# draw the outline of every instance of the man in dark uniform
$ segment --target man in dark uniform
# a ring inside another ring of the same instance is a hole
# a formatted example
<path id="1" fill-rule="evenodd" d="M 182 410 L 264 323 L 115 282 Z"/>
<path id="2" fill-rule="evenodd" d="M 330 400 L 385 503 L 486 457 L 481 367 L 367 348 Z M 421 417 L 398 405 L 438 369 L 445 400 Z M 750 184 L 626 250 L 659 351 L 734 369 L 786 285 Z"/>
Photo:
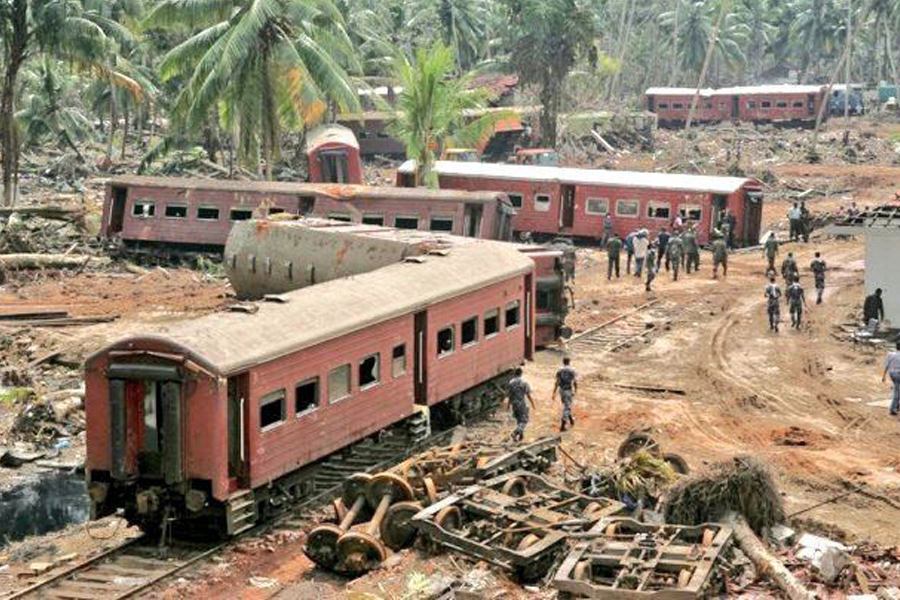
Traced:
<path id="1" fill-rule="evenodd" d="M 693 270 L 699 270 L 699 261 L 700 263 L 699 249 L 693 225 L 691 225 L 682 237 L 685 255 L 687 259 L 686 272 L 690 275 L 693 265 Z"/>
<path id="2" fill-rule="evenodd" d="M 786 294 L 787 302 L 789 303 L 792 325 L 795 329 L 800 329 L 802 322 L 803 307 L 806 306 L 805 293 L 799 282 L 799 275 L 794 277 L 794 282 L 788 288 Z"/>
<path id="3" fill-rule="evenodd" d="M 608 280 L 611 280 L 614 269 L 617 280 L 620 276 L 620 254 L 623 244 L 618 234 L 614 232 L 606 243 L 605 246 L 608 258 Z"/>
<path id="4" fill-rule="evenodd" d="M 823 295 L 825 287 L 825 277 L 826 265 L 825 261 L 821 259 L 820 252 L 816 252 L 814 260 L 811 262 L 810 267 L 814 274 L 814 279 L 817 296 L 816 305 L 821 304 L 823 300 Z"/>
<path id="5" fill-rule="evenodd" d="M 678 280 L 678 274 L 681 266 L 684 250 L 681 235 L 675 234 L 670 240 L 667 248 L 666 261 L 667 266 L 671 264 L 674 282 Z"/>
<path id="6" fill-rule="evenodd" d="M 624 247 L 626 251 L 627 255 L 626 273 L 631 275 L 631 269 L 632 261 L 634 254 L 634 239 L 637 235 L 637 231 L 633 231 L 627 235 L 624 241 Z"/>
<path id="7" fill-rule="evenodd" d="M 781 274 L 785 281 L 785 285 L 786 289 L 791 285 L 799 274 L 799 269 L 792 252 L 789 252 L 782 264 L 781 269 Z"/>
<path id="8" fill-rule="evenodd" d="M 665 257 L 665 267 L 668 272 L 670 267 L 667 252 L 667 248 L 671 238 L 671 236 L 664 226 L 662 227 L 657 237 L 659 263 L 662 263 L 663 257 Z"/>
<path id="9" fill-rule="evenodd" d="M 512 435 L 513 441 L 522 441 L 525 429 L 529 420 L 529 410 L 526 401 L 526 397 L 532 408 L 535 408 L 530 386 L 522 377 L 523 372 L 521 368 L 516 368 L 514 378 L 509 381 L 507 388 L 507 397 L 517 424 L 516 428 Z"/>
<path id="10" fill-rule="evenodd" d="M 764 247 L 765 253 L 768 263 L 768 269 L 775 270 L 775 260 L 779 251 L 779 245 L 774 232 L 770 232 L 766 240 Z"/>
<path id="11" fill-rule="evenodd" d="M 883 292 L 881 288 L 877 288 L 875 293 L 866 297 L 864 303 L 864 325 L 868 327 L 872 320 L 879 322 L 884 319 L 884 306 L 882 296 Z"/>
<path id="12" fill-rule="evenodd" d="M 808 243 L 811 229 L 811 214 L 803 200 L 800 207 L 800 214 L 799 233 L 802 238 L 804 243 Z"/>
<path id="13" fill-rule="evenodd" d="M 574 426 L 574 420 L 572 412 L 572 406 L 574 399 L 574 395 L 577 391 L 577 374 L 574 369 L 570 366 L 570 360 L 567 356 L 563 360 L 563 367 L 556 372 L 556 379 L 552 395 L 554 401 L 558 390 L 563 404 L 563 410 L 560 431 L 565 431 L 568 425 Z"/>
<path id="14" fill-rule="evenodd" d="M 726 241 L 724 237 L 717 237 L 712 245 L 713 259 L 713 279 L 718 279 L 718 271 L 720 264 L 723 268 L 723 277 L 727 277 L 727 270 L 728 266 L 727 262 L 728 256 L 728 249 Z"/>
<path id="15" fill-rule="evenodd" d="M 780 299 L 782 294 L 780 289 L 777 285 L 775 275 L 772 275 L 769 280 L 769 284 L 765 288 L 765 296 L 767 300 L 767 309 L 770 327 L 770 331 L 778 332 L 780 319 Z"/>
<path id="16" fill-rule="evenodd" d="M 645 261 L 646 269 L 646 283 L 645 290 L 648 292 L 652 291 L 651 286 L 652 282 L 655 278 L 658 268 L 657 253 L 656 242 L 654 242 L 649 245 Z"/>

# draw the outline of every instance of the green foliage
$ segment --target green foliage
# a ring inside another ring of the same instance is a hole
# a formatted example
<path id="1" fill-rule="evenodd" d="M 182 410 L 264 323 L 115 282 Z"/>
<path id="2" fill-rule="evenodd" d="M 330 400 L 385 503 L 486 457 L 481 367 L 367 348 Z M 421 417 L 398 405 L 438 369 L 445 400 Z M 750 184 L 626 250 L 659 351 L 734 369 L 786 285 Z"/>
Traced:
<path id="1" fill-rule="evenodd" d="M 0 406 L 10 407 L 18 404 L 22 404 L 31 400 L 36 399 L 36 394 L 34 390 L 30 388 L 20 387 L 13 387 L 11 388 L 4 388 L 0 389 Z"/>

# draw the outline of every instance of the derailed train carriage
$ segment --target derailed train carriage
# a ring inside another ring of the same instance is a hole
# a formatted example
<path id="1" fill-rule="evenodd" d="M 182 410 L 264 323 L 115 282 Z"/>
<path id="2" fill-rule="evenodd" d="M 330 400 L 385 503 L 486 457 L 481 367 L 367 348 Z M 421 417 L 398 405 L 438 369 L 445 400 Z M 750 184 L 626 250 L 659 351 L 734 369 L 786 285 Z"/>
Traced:
<path id="1" fill-rule="evenodd" d="M 535 343 L 535 263 L 512 245 L 480 240 L 374 270 L 282 294 L 278 303 L 261 303 L 256 313 L 222 312 L 119 340 L 86 360 L 87 476 L 93 519 L 124 509 L 125 518 L 152 533 L 166 524 L 234 534 L 249 528 L 279 503 L 314 493 L 315 471 L 328 456 L 387 428 L 417 429 L 430 418 L 446 419 L 475 412 L 499 400 L 511 370 L 533 355 Z"/>

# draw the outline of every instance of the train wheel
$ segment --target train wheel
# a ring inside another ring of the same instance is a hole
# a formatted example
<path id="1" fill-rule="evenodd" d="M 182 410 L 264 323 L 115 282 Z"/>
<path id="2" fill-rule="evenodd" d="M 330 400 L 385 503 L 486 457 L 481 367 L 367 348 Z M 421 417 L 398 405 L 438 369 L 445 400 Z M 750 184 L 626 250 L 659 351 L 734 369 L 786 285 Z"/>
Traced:
<path id="1" fill-rule="evenodd" d="M 435 504 L 438 500 L 438 495 L 436 486 L 434 481 L 431 477 L 427 477 L 423 479 L 423 484 L 428 505 Z"/>
<path id="2" fill-rule="evenodd" d="M 330 524 L 325 524 L 317 527 L 312 530 L 307 537 L 304 553 L 321 568 L 329 570 L 333 569 L 337 562 L 338 557 L 337 550 L 337 542 L 344 532 L 337 526 Z"/>
<path id="3" fill-rule="evenodd" d="M 415 496 L 413 488 L 405 478 L 390 472 L 384 472 L 372 477 L 365 491 L 368 502 L 371 507 L 377 507 L 383 498 L 389 494 L 392 498 L 392 502 L 401 502 L 414 500 Z"/>
<path id="4" fill-rule="evenodd" d="M 388 510 L 380 526 L 381 541 L 392 550 L 397 551 L 411 545 L 415 538 L 416 530 L 410 520 L 422 509 L 422 505 L 417 502 L 404 501 L 392 505 Z"/>
<path id="5" fill-rule="evenodd" d="M 342 499 L 341 498 L 337 498 L 332 501 L 332 507 L 334 511 L 335 517 L 336 522 L 339 523 L 343 520 L 347 513 L 347 509 Z"/>
<path id="6" fill-rule="evenodd" d="M 460 509 L 454 506 L 447 506 L 438 512 L 434 519 L 435 525 L 451 532 L 460 530 L 462 523 L 462 515 Z"/>
<path id="7" fill-rule="evenodd" d="M 663 456 L 663 460 L 670 465 L 675 472 L 682 475 L 687 475 L 691 472 L 689 466 L 686 460 L 680 455 L 673 453 L 665 453 Z"/>
<path id="8" fill-rule="evenodd" d="M 371 475 L 363 473 L 356 473 L 347 478 L 343 485 L 342 494 L 341 498 L 345 507 L 349 507 L 353 505 L 357 497 L 365 493 L 373 479 Z M 373 507 L 377 506 L 377 501 Z"/>
<path id="9" fill-rule="evenodd" d="M 618 449 L 617 455 L 619 459 L 624 459 L 640 451 L 646 451 L 655 456 L 659 457 L 661 454 L 659 443 L 651 434 L 643 432 L 633 432 L 622 443 Z"/>
<path id="10" fill-rule="evenodd" d="M 521 477 L 515 477 L 508 480 L 502 487 L 502 493 L 505 495 L 516 498 L 525 496 L 527 492 L 527 485 L 525 479 Z"/>
<path id="11" fill-rule="evenodd" d="M 387 558 L 387 552 L 381 542 L 367 533 L 352 531 L 344 534 L 337 542 L 338 570 L 353 575 L 360 575 L 380 565 Z"/>

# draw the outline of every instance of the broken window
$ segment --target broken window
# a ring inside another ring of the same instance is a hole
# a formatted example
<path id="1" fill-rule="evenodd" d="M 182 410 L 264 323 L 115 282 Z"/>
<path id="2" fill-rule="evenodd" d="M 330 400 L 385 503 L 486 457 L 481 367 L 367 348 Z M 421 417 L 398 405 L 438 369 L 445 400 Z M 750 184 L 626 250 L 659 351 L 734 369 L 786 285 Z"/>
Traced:
<path id="1" fill-rule="evenodd" d="M 250 220 L 252 217 L 252 210 L 248 209 L 236 209 L 232 208 L 230 212 L 230 221 L 237 221 Z"/>
<path id="2" fill-rule="evenodd" d="M 534 204 L 535 210 L 545 212 L 550 210 L 551 203 L 551 199 L 550 195 L 546 194 L 536 194 L 534 198 Z"/>
<path id="3" fill-rule="evenodd" d="M 659 109 L 668 109 L 669 106 L 668 103 L 659 103 L 658 106 Z"/>
<path id="4" fill-rule="evenodd" d="M 332 220 L 349 223 L 352 222 L 352 216 L 346 213 L 328 213 L 328 218 Z"/>
<path id="5" fill-rule="evenodd" d="M 199 207 L 197 210 L 197 218 L 200 220 L 219 220 L 219 209 L 214 207 Z"/>
<path id="6" fill-rule="evenodd" d="M 691 204 L 680 205 L 679 214 L 684 221 L 701 221 L 702 209 L 701 205 Z"/>
<path id="7" fill-rule="evenodd" d="M 134 203 L 132 210 L 133 216 L 141 218 L 149 218 L 155 216 L 155 202 L 147 200 L 139 200 Z"/>
<path id="8" fill-rule="evenodd" d="M 392 376 L 395 378 L 402 376 L 406 373 L 406 359 L 405 344 L 401 344 L 401 345 L 394 347 L 392 353 Z"/>
<path id="9" fill-rule="evenodd" d="M 380 354 L 376 353 L 363 359 L 359 364 L 359 388 L 363 390 L 378 384 L 380 380 Z"/>
<path id="10" fill-rule="evenodd" d="M 802 100 L 798 101 L 794 101 L 792 105 L 795 108 L 803 108 L 804 106 L 804 104 Z"/>
<path id="11" fill-rule="evenodd" d="M 187 205 L 175 204 L 167 204 L 165 208 L 165 217 L 170 218 L 180 218 L 182 219 L 187 218 Z"/>
<path id="12" fill-rule="evenodd" d="M 364 214 L 361 221 L 364 224 L 369 225 L 384 226 L 384 216 L 379 214 Z"/>
<path id="13" fill-rule="evenodd" d="M 754 101 L 748 101 L 747 104 L 747 108 L 750 109 L 755 109 L 756 107 L 756 102 Z"/>
<path id="14" fill-rule="evenodd" d="M 507 193 L 508 197 L 512 206 L 517 209 L 521 209 L 523 205 L 523 196 L 520 194 Z"/>
<path id="15" fill-rule="evenodd" d="M 779 108 L 786 108 L 788 105 L 789 104 L 785 101 L 778 101 L 776 105 L 778 109 Z"/>
<path id="16" fill-rule="evenodd" d="M 263 430 L 276 426 L 285 420 L 285 389 L 265 395 L 260 401 L 260 429 Z"/>
<path id="17" fill-rule="evenodd" d="M 484 318 L 484 333 L 485 339 L 495 335 L 499 332 L 499 309 L 493 309 L 486 312 Z"/>
<path id="18" fill-rule="evenodd" d="M 673 103 L 672 106 L 673 109 L 683 109 L 684 107 L 683 103 Z"/>
<path id="19" fill-rule="evenodd" d="M 616 213 L 618 216 L 629 217 L 637 217 L 639 212 L 639 200 L 619 200 L 616 204 Z"/>
<path id="20" fill-rule="evenodd" d="M 651 218 L 660 219 L 664 219 L 669 220 L 671 208 L 669 202 L 652 201 L 648 203 L 647 217 Z"/>
<path id="21" fill-rule="evenodd" d="M 585 210 L 587 214 L 598 215 L 607 215 L 609 208 L 609 200 L 604 198 L 588 198 L 586 202 L 586 206 Z"/>
<path id="22" fill-rule="evenodd" d="M 281 207 L 270 207 L 267 211 L 268 215 L 272 215 L 284 213 L 285 209 Z"/>
<path id="23" fill-rule="evenodd" d="M 771 108 L 771 102 L 769 101 L 762 101 L 761 104 L 761 108 L 765 109 L 770 108 Z"/>
<path id="24" fill-rule="evenodd" d="M 454 349 L 454 331 L 452 325 L 437 332 L 437 353 L 439 357 L 442 356 L 451 354 Z"/>
<path id="25" fill-rule="evenodd" d="M 478 317 L 472 317 L 461 324 L 461 343 L 463 347 L 477 343 L 478 335 Z"/>
<path id="26" fill-rule="evenodd" d="M 506 329 L 514 328 L 520 324 L 520 306 L 519 301 L 515 301 L 507 304 L 505 314 L 505 323 Z"/>
<path id="27" fill-rule="evenodd" d="M 295 411 L 297 415 L 305 414 L 311 412 L 317 408 L 319 403 L 319 377 L 314 377 L 298 383 L 295 388 Z"/>
<path id="28" fill-rule="evenodd" d="M 351 384 L 351 368 L 349 364 L 345 364 L 329 371 L 327 385 L 328 400 L 333 403 L 350 396 Z"/>
<path id="29" fill-rule="evenodd" d="M 454 219 L 452 217 L 438 216 L 432 216 L 430 220 L 430 231 L 439 232 L 453 232 Z"/>
<path id="30" fill-rule="evenodd" d="M 399 229 L 409 229 L 414 230 L 418 229 L 418 217 L 412 216 L 397 216 L 394 220 L 394 226 Z"/>

